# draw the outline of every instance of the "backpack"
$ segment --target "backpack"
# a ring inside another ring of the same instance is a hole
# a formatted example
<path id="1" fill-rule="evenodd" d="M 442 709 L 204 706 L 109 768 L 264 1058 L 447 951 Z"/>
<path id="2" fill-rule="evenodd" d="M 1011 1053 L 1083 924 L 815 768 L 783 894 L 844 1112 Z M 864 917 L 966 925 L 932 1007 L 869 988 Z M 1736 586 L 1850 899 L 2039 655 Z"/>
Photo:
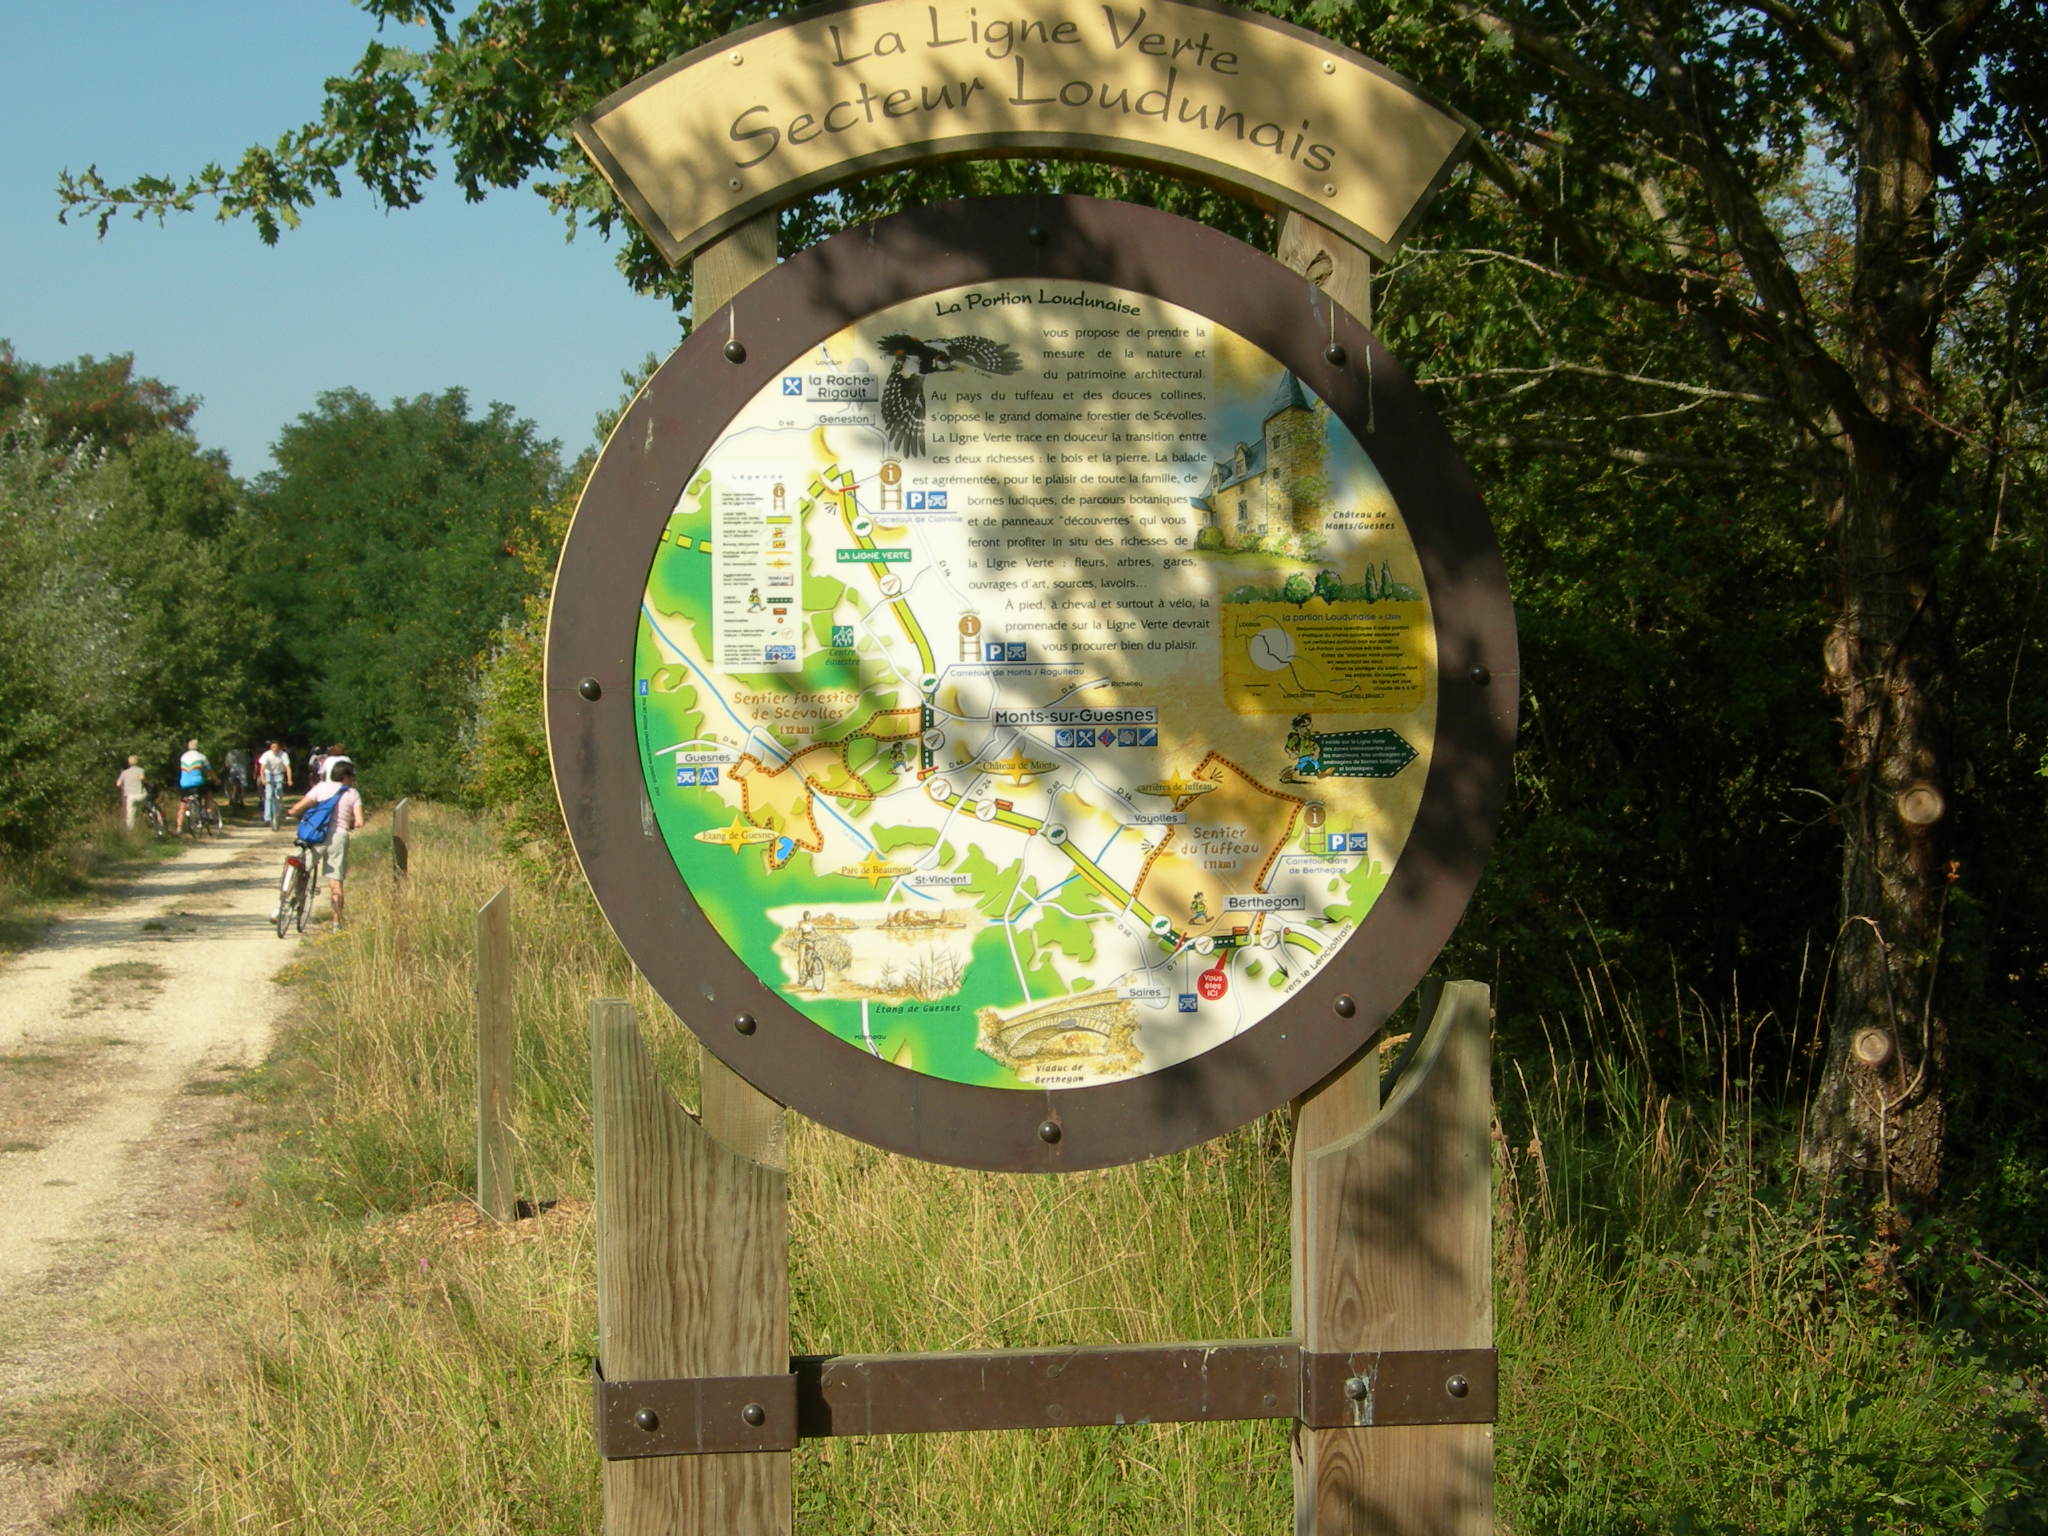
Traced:
<path id="1" fill-rule="evenodd" d="M 310 807 L 300 818 L 296 834 L 296 841 L 311 844 L 324 844 L 329 840 L 337 807 L 348 791 L 345 786 L 336 793 Z"/>

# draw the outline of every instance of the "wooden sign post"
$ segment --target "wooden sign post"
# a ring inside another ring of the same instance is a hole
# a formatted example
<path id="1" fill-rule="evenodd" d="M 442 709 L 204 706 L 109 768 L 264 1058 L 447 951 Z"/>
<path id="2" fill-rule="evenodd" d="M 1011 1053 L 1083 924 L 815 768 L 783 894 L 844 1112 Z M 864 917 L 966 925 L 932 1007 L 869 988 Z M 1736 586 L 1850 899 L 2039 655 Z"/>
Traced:
<path id="1" fill-rule="evenodd" d="M 1491 1536 L 1495 1381 L 1491 1315 L 1489 1013 L 1485 987 L 1460 981 L 1426 993 L 1425 1012 L 1384 1110 L 1376 1110 L 1377 1050 L 1301 1101 L 1293 1161 L 1295 1334 L 1286 1339 L 892 1356 L 788 1357 L 786 1174 L 730 1150 L 676 1103 L 654 1071 L 626 1003 L 592 1004 L 602 1375 L 594 1382 L 597 1434 L 606 1462 L 607 1536 L 781 1536 L 794 1528 L 788 1451 L 803 1439 L 850 1435 L 1255 1418 L 1294 1419 L 1296 1536 Z"/>
<path id="2" fill-rule="evenodd" d="M 556 784 L 585 875 L 636 965 L 703 1044 L 702 1116 L 687 1115 L 659 1083 L 624 1004 L 594 1007 L 601 1358 L 593 1385 L 610 1532 L 783 1533 L 792 1527 L 789 1451 L 806 1437 L 1252 1418 L 1294 1422 L 1297 1534 L 1490 1530 L 1494 1379 L 1489 1267 L 1487 994 L 1468 982 L 1433 991 L 1383 1110 L 1376 1035 L 1448 938 L 1479 875 L 1508 779 L 1519 667 L 1504 575 L 1478 495 L 1434 413 L 1369 331 L 1370 259 L 1396 247 L 1471 131 L 1373 62 L 1268 16 L 1171 0 L 1140 10 L 1032 0 L 986 35 L 910 0 L 852 0 L 733 34 L 601 102 L 576 135 L 669 260 L 694 260 L 695 330 L 623 415 L 578 504 L 557 580 L 544 686 Z M 1088 1170 L 1188 1147 L 1294 1103 L 1294 1332 L 1285 1338 L 956 1354 L 789 1357 L 785 1105 L 883 1148 L 973 1168 Z M 1105 157 L 1205 179 L 1284 211 L 1281 263 L 1184 219 L 1084 198 L 1033 196 L 924 207 L 777 260 L 774 210 L 849 177 L 972 155 Z"/>

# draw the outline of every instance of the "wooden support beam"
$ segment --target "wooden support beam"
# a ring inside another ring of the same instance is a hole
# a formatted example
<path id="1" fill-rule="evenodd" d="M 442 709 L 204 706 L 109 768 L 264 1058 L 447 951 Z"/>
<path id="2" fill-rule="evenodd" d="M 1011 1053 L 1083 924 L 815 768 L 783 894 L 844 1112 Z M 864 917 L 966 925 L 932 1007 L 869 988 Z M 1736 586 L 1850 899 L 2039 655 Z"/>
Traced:
<path id="1" fill-rule="evenodd" d="M 1334 1140 L 1297 1138 L 1294 1207 L 1296 1323 L 1304 1350 L 1324 1355 L 1416 1349 L 1484 1349 L 1492 1345 L 1490 1008 L 1487 988 L 1474 982 L 1452 982 L 1424 1004 L 1425 1018 L 1387 1103 L 1368 1123 Z M 1493 1443 L 1490 1423 L 1299 1431 L 1296 1442 L 1296 1536 L 1490 1536 L 1493 1531 Z M 1322 1122 L 1359 1116 L 1364 1090 L 1339 1078 L 1333 1087 L 1351 1101 Z"/>
<path id="2" fill-rule="evenodd" d="M 592 1003 L 593 1104 L 595 1117 L 599 1351 L 602 1368 L 609 1379 L 751 1376 L 788 1371 L 787 1176 L 731 1151 L 707 1134 L 673 1098 L 656 1074 L 628 1004 L 614 999 Z M 606 1536 L 788 1536 L 794 1526 L 787 1452 L 749 1452 L 607 1461 L 603 1469 Z"/>
<path id="3" fill-rule="evenodd" d="M 1338 305 L 1370 329 L 1372 324 L 1371 257 L 1361 248 L 1343 236 L 1297 212 L 1288 211 L 1282 219 L 1276 244 L 1276 256 L 1283 264 L 1300 273 L 1335 300 Z"/>

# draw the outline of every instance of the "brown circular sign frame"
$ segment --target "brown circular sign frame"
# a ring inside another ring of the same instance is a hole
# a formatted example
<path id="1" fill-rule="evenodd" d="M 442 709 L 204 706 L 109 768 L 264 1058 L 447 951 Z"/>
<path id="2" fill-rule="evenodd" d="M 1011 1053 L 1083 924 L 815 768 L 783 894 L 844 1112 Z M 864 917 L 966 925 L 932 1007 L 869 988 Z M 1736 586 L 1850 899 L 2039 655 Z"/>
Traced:
<path id="1" fill-rule="evenodd" d="M 790 259 L 698 325 L 622 417 L 586 487 L 562 554 L 547 644 L 545 699 L 552 765 L 573 844 L 602 910 L 653 988 L 723 1062 L 774 1099 L 861 1141 L 933 1161 L 1000 1171 L 1077 1171 L 1158 1156 L 1214 1137 L 1294 1098 L 1345 1066 L 1421 979 L 1462 913 L 1484 865 L 1509 778 L 1519 675 L 1514 623 L 1503 567 L 1479 496 L 1449 436 L 1409 377 L 1363 328 L 1299 275 L 1238 241 L 1172 215 L 1099 200 L 1046 196 L 965 201 L 929 207 L 840 235 Z M 1241 1035 L 1166 1068 L 1109 1084 L 1022 1090 L 955 1083 L 878 1060 L 828 1033 L 773 991 L 728 946 L 693 898 L 648 809 L 633 703 L 640 595 L 663 527 L 683 490 L 735 412 L 817 342 L 887 306 L 957 285 L 1008 279 L 1090 280 L 1156 296 L 1225 325 L 1293 370 L 1366 448 L 1398 506 L 1422 566 L 1435 626 L 1437 728 L 1419 813 L 1385 888 L 1352 935 L 1298 993 Z"/>

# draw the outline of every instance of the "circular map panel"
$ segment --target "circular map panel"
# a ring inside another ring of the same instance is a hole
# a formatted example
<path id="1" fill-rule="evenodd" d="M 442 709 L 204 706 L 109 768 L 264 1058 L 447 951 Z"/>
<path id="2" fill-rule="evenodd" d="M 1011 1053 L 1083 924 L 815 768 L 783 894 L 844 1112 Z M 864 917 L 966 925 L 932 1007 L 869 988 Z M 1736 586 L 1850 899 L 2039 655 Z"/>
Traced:
<path id="1" fill-rule="evenodd" d="M 787 1002 L 836 1038 L 900 1069 L 996 1088 L 1078 1087 L 1132 1078 L 1183 1062 L 1255 1027 L 1330 962 L 1379 898 L 1402 854 L 1427 776 L 1436 709 L 1434 627 L 1416 548 L 1370 452 L 1287 365 L 1230 328 L 1164 299 L 1107 283 L 1018 281 L 959 284 L 879 310 L 804 349 L 736 411 L 679 497 L 655 547 L 640 616 L 637 732 L 648 797 L 666 847 L 722 939 Z"/>
<path id="2" fill-rule="evenodd" d="M 1155 1155 L 1216 1135 L 1302 1093 L 1352 1058 L 1428 968 L 1477 881 L 1506 783 L 1518 677 L 1511 609 L 1484 511 L 1443 429 L 1390 356 L 1311 285 L 1245 245 L 1168 215 L 1085 199 L 1034 197 L 941 205 L 841 236 L 790 259 L 701 323 L 623 417 L 590 479 L 563 553 L 549 635 L 546 690 L 551 756 L 571 835 L 600 904 L 641 971 L 712 1052 L 767 1094 L 850 1135 L 917 1156 L 991 1169 L 1079 1169 Z"/>

